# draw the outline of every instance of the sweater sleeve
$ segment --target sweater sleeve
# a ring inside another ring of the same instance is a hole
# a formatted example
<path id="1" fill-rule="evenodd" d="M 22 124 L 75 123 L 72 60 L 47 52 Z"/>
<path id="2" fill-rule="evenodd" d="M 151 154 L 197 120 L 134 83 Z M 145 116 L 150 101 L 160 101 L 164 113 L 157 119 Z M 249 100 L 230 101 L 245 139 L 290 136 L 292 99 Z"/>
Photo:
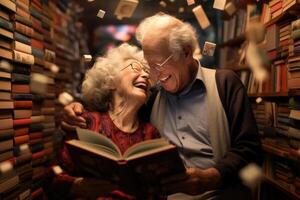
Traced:
<path id="1" fill-rule="evenodd" d="M 227 116 L 230 131 L 231 145 L 229 152 L 226 153 L 224 157 L 217 162 L 215 168 L 220 172 L 222 179 L 222 183 L 228 185 L 238 181 L 238 173 L 240 169 L 250 163 L 262 164 L 262 154 L 261 143 L 259 138 L 257 125 L 251 108 L 251 105 L 248 99 L 246 89 L 238 77 L 234 72 L 227 70 L 217 70 L 216 77 L 218 92 Z"/>

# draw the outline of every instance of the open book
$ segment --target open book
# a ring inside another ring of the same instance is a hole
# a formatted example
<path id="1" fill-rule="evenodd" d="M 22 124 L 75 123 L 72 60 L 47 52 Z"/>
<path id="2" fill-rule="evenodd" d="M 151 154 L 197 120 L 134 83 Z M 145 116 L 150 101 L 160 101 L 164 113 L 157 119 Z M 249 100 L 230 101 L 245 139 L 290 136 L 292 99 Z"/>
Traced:
<path id="1" fill-rule="evenodd" d="M 132 188 L 140 188 L 140 186 L 147 187 L 151 185 L 157 185 L 162 177 L 185 172 L 185 168 L 176 148 L 176 147 L 163 138 L 143 141 L 132 146 L 126 150 L 123 155 L 118 147 L 107 137 L 99 133 L 84 129 L 76 128 L 77 134 L 79 140 L 70 140 L 66 142 L 68 148 L 71 156 L 76 167 L 77 172 L 82 175 L 102 178 L 117 182 Z"/>

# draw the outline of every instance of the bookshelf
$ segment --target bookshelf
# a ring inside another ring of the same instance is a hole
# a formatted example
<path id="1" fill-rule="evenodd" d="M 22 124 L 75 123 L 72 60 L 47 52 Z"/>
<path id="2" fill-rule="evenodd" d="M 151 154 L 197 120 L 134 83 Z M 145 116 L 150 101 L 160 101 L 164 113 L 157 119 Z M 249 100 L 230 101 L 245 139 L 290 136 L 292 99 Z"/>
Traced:
<path id="1" fill-rule="evenodd" d="M 262 142 L 262 146 L 264 151 L 271 154 L 281 157 L 290 159 L 297 162 L 300 162 L 300 156 L 299 158 L 295 156 L 291 155 L 291 154 L 288 150 L 284 149 L 281 149 L 273 145 L 268 144 L 264 142 Z"/>
<path id="2" fill-rule="evenodd" d="M 251 12 L 258 13 L 254 18 L 265 25 L 266 30 L 266 41 L 258 46 L 264 48 L 270 60 L 271 66 L 269 70 L 269 76 L 267 80 L 263 82 L 257 82 L 247 65 L 240 65 L 235 62 L 239 56 L 240 46 L 246 41 L 244 27 L 241 27 L 244 31 L 232 38 L 220 44 L 220 66 L 234 70 L 240 77 L 247 90 L 248 95 L 258 127 L 262 142 L 262 145 L 265 157 L 263 168 L 264 173 L 263 186 L 261 192 L 262 199 L 272 199 L 276 198 L 285 199 L 300 199 L 300 189 L 299 185 L 300 169 L 300 85 L 298 81 L 298 70 L 293 66 L 300 66 L 294 63 L 300 61 L 300 54 L 294 50 L 296 46 L 300 45 L 300 37 L 295 36 L 296 30 L 300 29 L 294 22 L 299 19 L 300 13 L 300 1 L 286 1 L 270 0 L 268 4 L 264 4 L 260 13 L 254 10 L 245 2 L 246 11 L 240 11 L 248 13 L 246 24 L 251 22 Z M 222 30 L 226 37 L 241 28 L 238 23 L 231 26 L 234 31 L 225 26 Z M 260 103 L 255 102 L 258 97 L 263 98 Z M 231 60 L 233 56 L 235 60 Z"/>
<path id="3" fill-rule="evenodd" d="M 55 160 L 63 136 L 59 129 L 60 112 L 62 107 L 56 99 L 63 90 L 73 94 L 77 88 L 75 74 L 82 65 L 80 61 L 81 55 L 87 53 L 86 46 L 82 41 L 84 29 L 76 27 L 78 17 L 75 11 L 76 4 L 65 0 L 0 0 L 0 108 L 0 199 L 45 199 L 46 190 L 45 183 L 49 176 L 49 167 Z"/>
<path id="4" fill-rule="evenodd" d="M 295 4 L 283 12 L 278 16 L 272 19 L 266 23 L 265 24 L 266 28 L 267 27 L 275 23 L 278 23 L 283 21 L 285 20 L 296 19 L 298 18 L 294 15 L 297 14 L 292 12 L 297 11 L 297 9 L 300 9 L 299 2 Z"/>
<path id="5" fill-rule="evenodd" d="M 298 200 L 300 199 L 300 195 L 296 194 L 292 189 L 287 189 L 289 188 L 284 187 L 274 180 L 266 176 L 264 176 L 263 179 L 263 181 L 271 185 L 284 193 L 289 197 L 292 199 Z"/>
<path id="6" fill-rule="evenodd" d="M 263 97 L 268 98 L 286 97 L 295 96 L 300 96 L 300 90 L 291 90 L 287 92 L 268 93 L 262 93 L 248 94 L 248 97 L 253 98 Z"/>

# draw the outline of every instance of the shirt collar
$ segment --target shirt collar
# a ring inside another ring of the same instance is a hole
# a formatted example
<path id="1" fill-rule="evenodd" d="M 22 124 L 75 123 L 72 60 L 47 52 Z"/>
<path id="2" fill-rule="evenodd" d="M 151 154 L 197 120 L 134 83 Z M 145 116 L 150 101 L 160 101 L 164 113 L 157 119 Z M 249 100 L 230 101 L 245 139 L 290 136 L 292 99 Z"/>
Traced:
<path id="1" fill-rule="evenodd" d="M 200 69 L 201 67 L 201 65 L 199 61 L 197 60 L 196 60 L 198 64 L 197 74 L 196 75 L 193 80 L 183 91 L 178 94 L 178 96 L 186 95 L 192 88 L 196 83 L 196 82 L 200 82 L 204 89 L 205 89 L 204 83 L 203 80 L 202 70 Z"/>

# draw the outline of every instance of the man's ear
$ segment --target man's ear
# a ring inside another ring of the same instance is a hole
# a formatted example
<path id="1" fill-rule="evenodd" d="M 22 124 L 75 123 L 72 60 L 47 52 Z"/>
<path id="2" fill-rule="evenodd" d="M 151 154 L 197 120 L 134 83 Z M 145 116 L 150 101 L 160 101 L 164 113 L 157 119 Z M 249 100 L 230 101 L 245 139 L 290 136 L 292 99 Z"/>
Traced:
<path id="1" fill-rule="evenodd" d="M 188 58 L 193 56 L 192 48 L 190 46 L 186 45 L 187 46 L 183 46 L 183 53 L 185 58 Z"/>

